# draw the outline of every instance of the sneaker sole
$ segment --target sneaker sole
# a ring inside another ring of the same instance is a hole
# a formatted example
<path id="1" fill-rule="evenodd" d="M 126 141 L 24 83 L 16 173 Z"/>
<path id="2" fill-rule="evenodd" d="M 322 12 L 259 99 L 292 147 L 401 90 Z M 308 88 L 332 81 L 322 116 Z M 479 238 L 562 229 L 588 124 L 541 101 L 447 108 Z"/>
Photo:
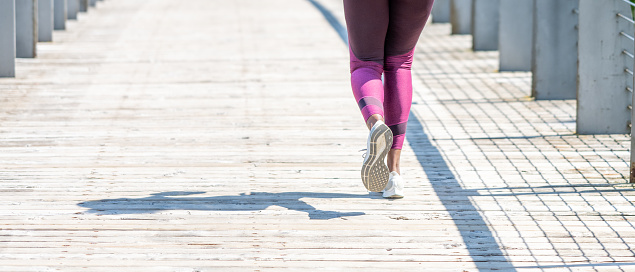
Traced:
<path id="1" fill-rule="evenodd" d="M 370 137 L 370 146 L 368 147 L 367 158 L 362 165 L 361 174 L 363 183 L 367 190 L 374 192 L 380 192 L 387 186 L 389 179 L 389 170 L 384 161 L 392 145 L 392 141 L 393 135 L 387 125 L 382 125 L 377 127 Z M 386 144 L 383 150 L 380 145 L 380 141 L 382 137 Z"/>
<path id="2" fill-rule="evenodd" d="M 404 198 L 404 195 L 402 194 L 393 193 L 395 194 L 387 195 L 383 195 L 382 194 L 383 198 L 390 199 L 399 199 Z"/>

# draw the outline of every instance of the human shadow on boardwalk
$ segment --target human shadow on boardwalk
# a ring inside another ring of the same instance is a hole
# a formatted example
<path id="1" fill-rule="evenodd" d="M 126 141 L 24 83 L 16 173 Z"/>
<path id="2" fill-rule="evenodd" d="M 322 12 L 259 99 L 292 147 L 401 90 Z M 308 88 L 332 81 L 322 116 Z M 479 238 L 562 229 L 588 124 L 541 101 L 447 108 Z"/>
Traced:
<path id="1" fill-rule="evenodd" d="M 147 214 L 167 210 L 192 210 L 215 211 L 257 211 L 264 210 L 272 206 L 278 206 L 293 210 L 307 213 L 310 219 L 329 219 L 343 217 L 364 215 L 364 212 L 343 212 L 319 210 L 302 200 L 302 198 L 325 198 L 329 199 L 340 198 L 369 198 L 367 194 L 361 195 L 333 193 L 293 192 L 274 193 L 260 192 L 243 193 L 239 195 L 200 197 L 187 197 L 194 195 L 202 194 L 206 192 L 175 192 L 156 193 L 144 198 L 123 198 L 88 201 L 77 204 L 82 207 L 89 208 L 88 213 L 104 214 Z"/>

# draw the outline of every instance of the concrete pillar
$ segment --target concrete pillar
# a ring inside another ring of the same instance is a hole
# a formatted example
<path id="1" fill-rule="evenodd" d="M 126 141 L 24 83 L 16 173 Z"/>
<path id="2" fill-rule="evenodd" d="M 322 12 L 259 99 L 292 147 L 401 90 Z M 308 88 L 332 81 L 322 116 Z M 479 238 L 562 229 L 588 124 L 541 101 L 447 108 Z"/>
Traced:
<path id="1" fill-rule="evenodd" d="M 38 0 L 16 0 L 15 6 L 16 14 L 16 56 L 19 58 L 36 58 L 38 35 L 38 15 L 37 8 Z"/>
<path id="2" fill-rule="evenodd" d="M 471 32 L 473 36 L 473 51 L 481 51 L 496 50 L 498 49 L 499 35 L 499 12 L 500 0 L 473 0 L 472 15 Z"/>
<path id="3" fill-rule="evenodd" d="M 53 0 L 38 0 L 38 24 L 37 22 L 38 28 L 38 42 L 51 42 L 53 39 L 53 28 L 54 20 L 53 15 L 54 17 L 53 8 Z"/>
<path id="4" fill-rule="evenodd" d="M 617 16 L 618 13 L 626 17 L 632 18 L 630 5 L 621 0 L 580 0 L 579 14 L 578 77 L 577 118 L 577 134 L 604 134 L 615 133 L 624 134 L 630 132 L 629 126 L 631 118 L 632 93 L 628 90 L 633 87 L 633 76 L 628 73 L 626 69 L 633 71 L 633 59 L 627 56 L 634 52 L 634 41 L 624 36 L 626 35 L 633 37 L 635 32 L 633 23 Z"/>
<path id="5" fill-rule="evenodd" d="M 472 10 L 472 0 L 451 0 L 450 11 L 450 16 L 452 27 L 452 34 L 471 34 L 471 26 L 472 18 L 471 20 Z"/>
<path id="6" fill-rule="evenodd" d="M 577 90 L 578 26 L 578 16 L 579 0 L 535 0 L 533 27 L 533 59 L 532 70 L 533 74 L 532 87 L 532 96 L 538 99 L 575 99 Z"/>
<path id="7" fill-rule="evenodd" d="M 77 19 L 77 15 L 79 11 L 79 1 L 81 0 L 67 0 L 67 18 L 71 20 L 75 20 Z"/>
<path id="8" fill-rule="evenodd" d="M 435 23 L 449 23 L 450 21 L 450 1 L 452 0 L 435 0 L 435 2 L 432 11 L 432 22 Z"/>
<path id="9" fill-rule="evenodd" d="M 534 0 L 502 0 L 500 3 L 499 45 L 500 57 L 500 71 L 531 71 L 532 60 L 533 28 L 533 18 Z"/>
<path id="10" fill-rule="evenodd" d="M 79 11 L 82 12 L 88 12 L 89 2 L 89 0 L 80 0 L 79 3 Z"/>
<path id="11" fill-rule="evenodd" d="M 90 0 L 90 7 L 96 7 L 97 0 Z"/>
<path id="12" fill-rule="evenodd" d="M 67 1 L 65 0 L 54 0 L 54 29 L 57 30 L 65 30 L 66 28 L 67 12 Z"/>
<path id="13" fill-rule="evenodd" d="M 15 0 L 0 0 L 0 77 L 15 77 L 16 40 L 15 29 Z"/>

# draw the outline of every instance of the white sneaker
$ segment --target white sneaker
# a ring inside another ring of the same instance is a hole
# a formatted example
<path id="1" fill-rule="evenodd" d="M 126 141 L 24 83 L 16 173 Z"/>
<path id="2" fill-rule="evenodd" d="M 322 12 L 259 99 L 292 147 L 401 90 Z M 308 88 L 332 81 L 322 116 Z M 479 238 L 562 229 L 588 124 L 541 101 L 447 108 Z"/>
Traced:
<path id="1" fill-rule="evenodd" d="M 386 198 L 403 198 L 404 196 L 403 190 L 404 184 L 403 178 L 396 172 L 394 171 L 390 173 L 390 175 L 389 180 L 387 185 L 383 192 L 383 197 Z"/>
<path id="2" fill-rule="evenodd" d="M 361 175 L 363 183 L 367 190 L 374 192 L 380 192 L 387 186 L 389 179 L 389 170 L 385 162 L 385 158 L 390 150 L 392 145 L 393 137 L 391 130 L 383 121 L 377 121 L 370 130 L 367 142 L 367 150 L 364 159 L 361 171 Z"/>

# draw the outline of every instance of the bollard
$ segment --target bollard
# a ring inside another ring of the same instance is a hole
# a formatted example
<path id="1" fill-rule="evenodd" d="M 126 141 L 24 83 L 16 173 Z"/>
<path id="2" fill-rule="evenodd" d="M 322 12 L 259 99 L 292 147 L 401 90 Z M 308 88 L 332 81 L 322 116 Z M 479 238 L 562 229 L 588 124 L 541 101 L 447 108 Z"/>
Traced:
<path id="1" fill-rule="evenodd" d="M 67 14 L 67 1 L 65 0 L 54 0 L 54 29 L 57 30 L 65 30 L 66 26 Z"/>
<path id="2" fill-rule="evenodd" d="M 578 40 L 578 16 L 579 0 L 535 0 L 534 13 L 533 42 L 532 87 L 532 96 L 538 99 L 575 99 L 577 91 L 577 66 L 578 50 L 577 46 Z"/>
<path id="3" fill-rule="evenodd" d="M 472 11 L 471 13 L 472 5 L 472 0 L 451 0 L 450 9 L 450 19 L 452 26 L 452 34 L 471 34 L 471 20 Z"/>
<path id="4" fill-rule="evenodd" d="M 471 32 L 473 36 L 473 51 L 492 51 L 498 49 L 499 35 L 499 10 L 500 0 L 473 0 L 472 7 L 472 21 L 471 26 L 472 28 Z"/>
<path id="5" fill-rule="evenodd" d="M 633 71 L 633 60 L 628 55 L 634 52 L 633 36 L 635 31 L 633 23 L 619 17 L 618 14 L 632 19 L 630 5 L 622 0 L 607 0 L 603 1 L 591 0 L 580 0 L 579 17 L 578 95 L 577 100 L 577 134 L 589 134 L 630 133 L 631 111 L 633 78 L 629 72 Z"/>
<path id="6" fill-rule="evenodd" d="M 0 0 L 0 77 L 15 77 L 16 40 L 15 29 L 15 0 Z"/>
<path id="7" fill-rule="evenodd" d="M 37 23 L 38 27 L 38 42 L 51 42 L 53 39 L 53 28 L 54 20 L 53 15 L 54 17 L 53 10 L 53 0 L 38 0 L 38 19 Z"/>
<path id="8" fill-rule="evenodd" d="M 21 58 L 35 58 L 37 50 L 38 30 L 37 21 L 38 17 L 37 6 L 38 0 L 17 0 L 15 3 L 16 35 L 16 57 Z"/>
<path id="9" fill-rule="evenodd" d="M 89 2 L 89 0 L 79 0 L 79 11 L 82 12 L 88 12 Z"/>
<path id="10" fill-rule="evenodd" d="M 71 20 L 76 20 L 78 15 L 79 9 L 79 1 L 81 0 L 67 0 L 67 18 Z"/>
<path id="11" fill-rule="evenodd" d="M 449 23 L 450 21 L 450 1 L 452 0 L 436 0 L 433 6 L 432 13 L 432 22 L 435 23 Z"/>
<path id="12" fill-rule="evenodd" d="M 500 3 L 499 42 L 500 60 L 500 71 L 531 71 L 532 59 L 533 14 L 534 0 L 502 0 Z"/>

